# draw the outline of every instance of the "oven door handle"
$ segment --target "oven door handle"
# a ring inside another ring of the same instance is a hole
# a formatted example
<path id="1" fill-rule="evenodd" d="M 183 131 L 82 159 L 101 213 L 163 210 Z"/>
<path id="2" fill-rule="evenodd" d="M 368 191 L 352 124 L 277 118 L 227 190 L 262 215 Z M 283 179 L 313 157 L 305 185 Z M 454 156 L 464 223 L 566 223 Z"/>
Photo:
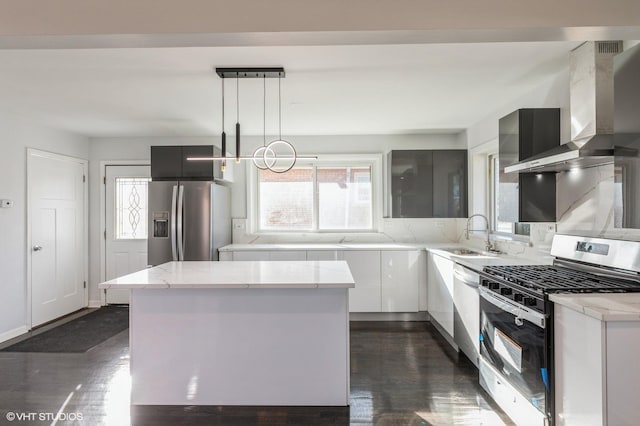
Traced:
<path id="1" fill-rule="evenodd" d="M 546 316 L 540 313 L 528 310 L 515 304 L 508 299 L 502 297 L 491 292 L 487 288 L 480 287 L 480 296 L 498 308 L 515 316 L 515 324 L 519 326 L 523 325 L 522 319 L 525 319 L 541 328 L 545 328 L 546 324 Z"/>

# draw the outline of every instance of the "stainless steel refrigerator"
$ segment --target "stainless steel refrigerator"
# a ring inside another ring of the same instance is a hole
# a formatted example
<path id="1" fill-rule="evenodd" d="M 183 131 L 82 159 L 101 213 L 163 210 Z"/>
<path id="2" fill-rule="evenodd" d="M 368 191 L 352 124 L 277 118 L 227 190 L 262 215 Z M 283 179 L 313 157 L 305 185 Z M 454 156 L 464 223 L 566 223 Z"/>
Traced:
<path id="1" fill-rule="evenodd" d="M 203 261 L 218 260 L 218 248 L 231 243 L 230 190 L 226 187 L 211 181 L 153 181 L 149 183 L 148 196 L 149 227 L 148 238 L 148 263 L 153 266 L 172 261 Z"/>

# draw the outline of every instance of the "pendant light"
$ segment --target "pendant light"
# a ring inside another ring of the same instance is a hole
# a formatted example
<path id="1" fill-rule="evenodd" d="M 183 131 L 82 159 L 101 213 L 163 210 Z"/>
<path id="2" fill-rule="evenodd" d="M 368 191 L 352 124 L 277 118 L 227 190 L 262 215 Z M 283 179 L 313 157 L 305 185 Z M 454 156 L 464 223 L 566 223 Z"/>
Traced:
<path id="1" fill-rule="evenodd" d="M 271 142 L 266 148 L 263 153 L 265 164 L 269 165 L 269 169 L 276 173 L 284 173 L 292 169 L 296 163 L 297 155 L 296 151 L 292 144 L 287 141 L 282 139 L 282 122 L 281 99 L 281 76 L 278 74 L 278 118 L 279 138 Z"/>
<path id="2" fill-rule="evenodd" d="M 204 157 L 188 157 L 186 161 L 222 161 L 221 170 L 225 171 L 227 158 L 226 153 L 225 110 L 225 78 L 236 78 L 236 145 L 235 160 L 238 164 L 242 160 L 252 160 L 255 166 L 262 170 L 269 170 L 279 174 L 289 171 L 294 166 L 297 159 L 318 159 L 315 155 L 298 156 L 291 143 L 282 139 L 281 83 L 281 79 L 286 75 L 283 67 L 258 67 L 256 68 L 216 68 L 216 73 L 222 80 L 222 133 L 221 137 L 222 149 L 222 156 Z M 240 139 L 241 130 L 239 120 L 239 78 L 263 78 L 263 146 L 256 149 L 252 155 L 248 156 L 241 155 Z M 279 138 L 266 145 L 266 78 L 278 78 L 278 106 Z"/>
<path id="3" fill-rule="evenodd" d="M 268 164 L 265 161 L 264 153 L 267 148 L 266 145 L 266 74 L 263 74 L 263 145 L 259 147 L 254 151 L 253 156 L 253 162 L 256 167 L 261 170 L 266 170 L 270 168 Z"/>
<path id="4" fill-rule="evenodd" d="M 221 170 L 222 172 L 226 171 L 226 144 L 225 121 L 225 114 L 224 116 L 225 108 L 225 97 L 224 93 L 225 84 L 225 80 L 221 78 L 222 84 L 222 124 L 221 147 L 221 156 L 223 159 L 221 165 Z"/>

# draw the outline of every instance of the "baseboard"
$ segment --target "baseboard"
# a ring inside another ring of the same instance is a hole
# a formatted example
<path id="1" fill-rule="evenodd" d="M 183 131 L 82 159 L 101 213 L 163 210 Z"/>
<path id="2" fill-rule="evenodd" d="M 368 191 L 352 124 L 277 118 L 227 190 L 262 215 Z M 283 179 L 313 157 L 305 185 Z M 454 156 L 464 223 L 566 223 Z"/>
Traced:
<path id="1" fill-rule="evenodd" d="M 89 300 L 88 307 L 89 308 L 98 308 L 104 305 L 100 299 L 97 300 Z"/>
<path id="2" fill-rule="evenodd" d="M 12 339 L 28 332 L 29 328 L 25 325 L 5 332 L 0 334 L 0 343 Z"/>
<path id="3" fill-rule="evenodd" d="M 429 321 L 429 316 L 427 312 L 403 313 L 383 313 L 377 312 L 373 313 L 353 312 L 349 314 L 350 321 Z"/>

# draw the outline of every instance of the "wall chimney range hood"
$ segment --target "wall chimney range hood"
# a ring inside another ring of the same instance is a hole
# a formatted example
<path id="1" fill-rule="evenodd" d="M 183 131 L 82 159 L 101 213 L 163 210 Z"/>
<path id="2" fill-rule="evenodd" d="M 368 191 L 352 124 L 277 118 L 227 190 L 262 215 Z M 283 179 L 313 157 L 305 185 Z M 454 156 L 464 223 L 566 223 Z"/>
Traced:
<path id="1" fill-rule="evenodd" d="M 637 150 L 616 146 L 616 137 L 614 133 L 614 56 L 623 50 L 622 41 L 600 41 L 598 42 L 586 42 L 572 51 L 570 58 L 570 102 L 571 124 L 571 141 L 537 155 L 525 159 L 505 168 L 505 173 L 534 172 L 555 172 L 578 168 L 584 168 L 613 163 L 614 156 L 637 156 Z"/>

